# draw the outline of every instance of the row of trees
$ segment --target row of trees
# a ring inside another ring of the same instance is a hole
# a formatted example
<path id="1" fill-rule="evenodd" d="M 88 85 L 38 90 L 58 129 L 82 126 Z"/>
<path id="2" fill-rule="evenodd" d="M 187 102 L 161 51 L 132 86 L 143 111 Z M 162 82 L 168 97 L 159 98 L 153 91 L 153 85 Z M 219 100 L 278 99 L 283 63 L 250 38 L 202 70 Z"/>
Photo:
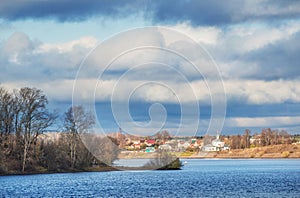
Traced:
<path id="1" fill-rule="evenodd" d="M 267 128 L 262 130 L 260 134 L 255 134 L 251 136 L 251 134 L 250 130 L 246 129 L 244 133 L 244 135 L 234 135 L 229 137 L 227 141 L 229 142 L 226 142 L 230 145 L 231 149 L 240 149 L 254 147 L 267 146 L 271 145 L 286 144 L 290 144 L 291 142 L 291 137 L 289 133 L 287 131 L 283 130 L 273 130 L 269 128 Z"/>
<path id="2" fill-rule="evenodd" d="M 36 171 L 36 169 L 51 170 L 74 170 L 101 163 L 99 159 L 92 155 L 88 148 L 94 149 L 95 153 L 103 148 L 97 148 L 96 145 L 101 145 L 105 142 L 105 148 L 99 156 L 103 159 L 111 159 L 104 162 L 111 163 L 116 157 L 117 149 L 112 152 L 114 140 L 103 137 L 92 138 L 89 133 L 90 143 L 88 147 L 82 143 L 81 138 L 86 136 L 94 124 L 95 120 L 91 113 L 87 112 L 82 106 L 73 107 L 69 108 L 63 116 L 63 132 L 58 139 L 50 140 L 45 139 L 42 134 L 58 121 L 59 115 L 54 112 L 50 112 L 47 107 L 48 103 L 46 95 L 40 89 L 24 87 L 18 90 L 14 90 L 12 93 L 3 88 L 0 88 L 0 172 L 17 172 Z"/>

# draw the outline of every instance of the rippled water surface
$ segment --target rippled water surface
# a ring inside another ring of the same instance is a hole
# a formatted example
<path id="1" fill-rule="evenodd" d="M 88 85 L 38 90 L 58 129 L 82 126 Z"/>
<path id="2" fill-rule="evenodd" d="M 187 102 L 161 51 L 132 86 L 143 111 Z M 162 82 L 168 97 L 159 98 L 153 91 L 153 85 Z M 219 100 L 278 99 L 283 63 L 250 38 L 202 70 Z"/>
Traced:
<path id="1" fill-rule="evenodd" d="M 38 175 L 16 176 L 4 176 L 0 177 L 0 197 L 76 197 L 80 196 L 87 197 L 300 197 L 300 160 L 202 160 L 187 160 L 188 164 L 179 171 L 126 171 L 86 173 L 48 174 Z"/>

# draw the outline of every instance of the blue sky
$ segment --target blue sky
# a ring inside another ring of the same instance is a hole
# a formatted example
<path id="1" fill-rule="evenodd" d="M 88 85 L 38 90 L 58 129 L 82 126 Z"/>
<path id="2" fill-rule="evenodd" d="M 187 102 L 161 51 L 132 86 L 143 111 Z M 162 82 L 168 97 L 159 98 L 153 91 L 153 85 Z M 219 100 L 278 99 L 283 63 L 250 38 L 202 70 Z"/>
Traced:
<path id="1" fill-rule="evenodd" d="M 182 135 L 204 134 L 208 131 L 221 130 L 223 134 L 243 133 L 244 129 L 249 128 L 253 133 L 258 132 L 263 128 L 285 129 L 292 133 L 300 133 L 300 8 L 300 1 L 271 1 L 267 0 L 255 1 L 248 0 L 244 1 L 197 1 L 193 0 L 176 2 L 168 0 L 162 1 L 130 1 L 92 0 L 87 2 L 82 0 L 75 1 L 65 0 L 60 1 L 10 0 L 2 0 L 0 7 L 0 85 L 11 90 L 25 86 L 41 88 L 49 98 L 51 108 L 58 108 L 61 112 L 65 111 L 72 102 L 73 87 L 75 82 L 77 103 L 89 103 L 95 109 L 99 126 L 106 132 L 117 131 L 120 125 L 127 133 L 150 134 L 163 129 Z M 105 70 L 103 64 L 121 53 L 121 50 L 146 45 L 160 46 L 160 50 L 147 49 L 131 51 L 118 58 L 111 67 Z M 178 56 L 161 49 L 170 49 L 187 55 L 192 62 L 187 62 Z M 141 28 L 150 26 L 161 26 L 153 31 L 145 31 Z M 226 115 L 223 120 L 222 110 L 212 113 L 213 106 L 216 110 L 225 108 Z M 191 63 L 200 66 L 201 73 L 197 72 Z M 221 100 L 224 93 L 227 101 Z M 219 88 L 221 82 L 224 90 Z"/>

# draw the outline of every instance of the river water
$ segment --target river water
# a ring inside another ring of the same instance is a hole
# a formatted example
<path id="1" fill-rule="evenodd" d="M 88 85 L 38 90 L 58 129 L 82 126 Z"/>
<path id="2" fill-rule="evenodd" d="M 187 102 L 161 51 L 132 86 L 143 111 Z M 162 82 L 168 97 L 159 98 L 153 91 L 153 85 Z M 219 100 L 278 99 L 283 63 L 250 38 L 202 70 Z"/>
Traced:
<path id="1" fill-rule="evenodd" d="M 300 159 L 286 159 L 288 160 L 278 159 L 266 160 L 260 159 L 238 160 L 217 160 L 189 159 L 183 169 L 178 171 L 125 171 L 103 172 L 92 172 L 57 174 L 25 175 L 26 176 L 0 176 L 0 197 L 300 197 Z"/>

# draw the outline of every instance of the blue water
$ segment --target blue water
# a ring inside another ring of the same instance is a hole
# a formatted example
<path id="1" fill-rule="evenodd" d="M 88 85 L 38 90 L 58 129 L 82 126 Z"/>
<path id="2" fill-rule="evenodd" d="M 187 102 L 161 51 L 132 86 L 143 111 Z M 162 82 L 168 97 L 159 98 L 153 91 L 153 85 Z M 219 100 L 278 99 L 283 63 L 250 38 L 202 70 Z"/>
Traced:
<path id="1" fill-rule="evenodd" d="M 0 197 L 105 197 L 300 197 L 300 160 L 213 160 L 187 160 L 188 164 L 179 171 L 119 171 L 113 172 L 52 174 L 17 176 L 4 176 L 0 177 Z"/>

